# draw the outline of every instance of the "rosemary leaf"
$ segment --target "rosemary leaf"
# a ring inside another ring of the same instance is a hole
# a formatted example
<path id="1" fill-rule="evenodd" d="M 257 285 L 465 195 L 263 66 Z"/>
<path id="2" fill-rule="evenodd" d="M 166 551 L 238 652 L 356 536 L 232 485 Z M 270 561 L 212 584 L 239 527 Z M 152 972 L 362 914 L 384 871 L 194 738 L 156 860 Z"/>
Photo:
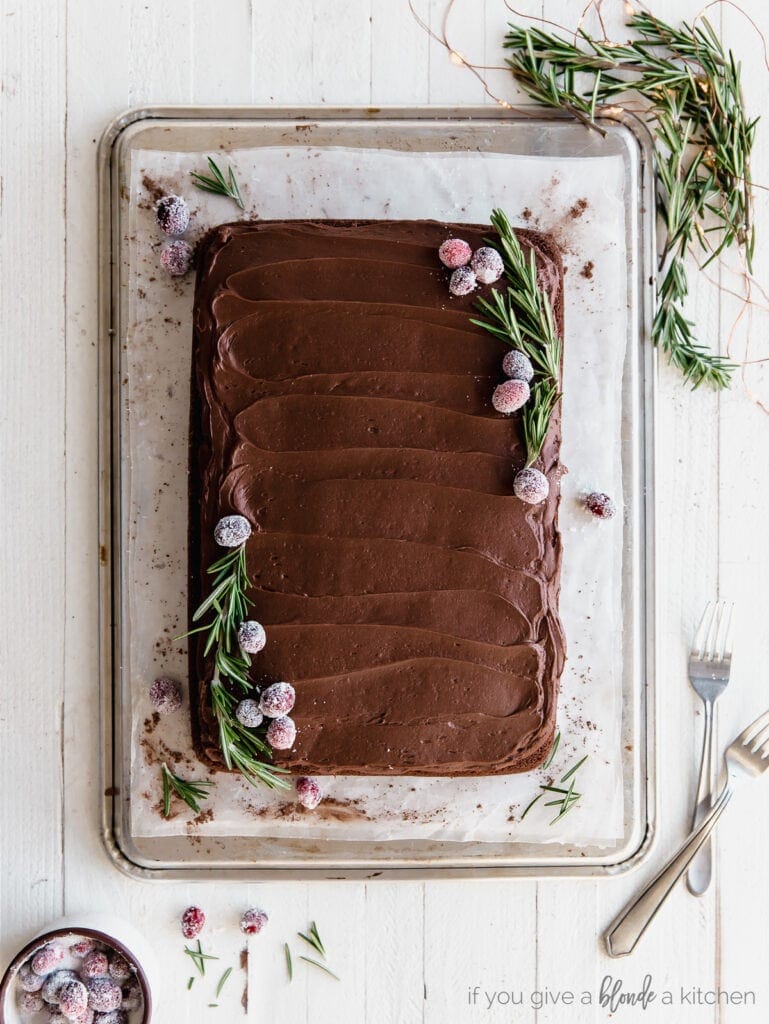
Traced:
<path id="1" fill-rule="evenodd" d="M 161 773 L 163 789 L 163 816 L 167 818 L 170 813 L 172 792 L 181 798 L 191 809 L 196 815 L 201 813 L 200 801 L 206 799 L 209 794 L 207 790 L 215 784 L 208 780 L 194 781 L 187 781 L 183 780 L 168 769 L 167 765 L 164 761 L 161 766 Z"/>
<path id="2" fill-rule="evenodd" d="M 299 959 L 313 965 L 326 973 L 339 982 L 341 979 L 327 966 L 314 959 L 300 955 Z"/>
<path id="3" fill-rule="evenodd" d="M 288 976 L 289 981 L 293 981 L 293 965 L 291 953 L 288 943 L 284 943 L 284 949 L 285 957 Z"/>
<path id="4" fill-rule="evenodd" d="M 215 995 L 217 999 L 220 995 L 223 988 L 230 976 L 232 972 L 233 968 L 229 966 L 222 975 L 216 987 Z"/>

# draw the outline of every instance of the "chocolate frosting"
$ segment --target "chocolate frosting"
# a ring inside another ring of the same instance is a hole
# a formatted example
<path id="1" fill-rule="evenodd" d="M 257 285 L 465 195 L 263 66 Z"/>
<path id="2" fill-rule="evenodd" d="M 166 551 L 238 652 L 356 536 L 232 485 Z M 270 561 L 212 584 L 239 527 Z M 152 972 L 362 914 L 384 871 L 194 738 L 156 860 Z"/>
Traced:
<path id="1" fill-rule="evenodd" d="M 561 549 L 558 531 L 560 412 L 555 412 L 539 466 L 550 480 L 550 497 L 539 506 L 527 506 L 512 495 L 513 476 L 525 461 L 519 417 L 497 415 L 490 402 L 507 346 L 470 322 L 475 296 L 453 298 L 435 252 L 441 241 L 456 233 L 477 248 L 491 229 L 430 222 L 243 222 L 219 227 L 208 236 L 200 252 L 194 315 L 190 513 L 190 609 L 196 607 L 208 584 L 205 570 L 221 553 L 211 535 L 220 515 L 246 515 L 255 530 L 246 546 L 255 616 L 266 627 L 268 642 L 252 666 L 255 685 L 286 678 L 296 687 L 297 739 L 293 750 L 275 753 L 276 761 L 296 772 L 320 774 L 475 775 L 523 771 L 542 761 L 552 742 L 564 642 L 557 611 Z M 212 673 L 197 636 L 190 641 L 194 736 L 200 756 L 222 767 L 206 682 Z M 559 252 L 549 236 L 522 231 L 521 242 L 532 248 L 562 329 L 562 268 Z"/>

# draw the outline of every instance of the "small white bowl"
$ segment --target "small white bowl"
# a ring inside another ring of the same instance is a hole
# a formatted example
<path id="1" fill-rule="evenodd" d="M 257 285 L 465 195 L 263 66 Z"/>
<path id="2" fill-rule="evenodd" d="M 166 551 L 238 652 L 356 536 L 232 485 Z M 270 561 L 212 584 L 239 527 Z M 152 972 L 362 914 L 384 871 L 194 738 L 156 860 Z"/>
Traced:
<path id="1" fill-rule="evenodd" d="M 141 1017 L 134 1017 L 135 1024 L 149 1024 L 152 1016 L 152 990 L 157 974 L 155 955 L 143 935 L 131 924 L 106 914 L 85 914 L 59 919 L 33 937 L 14 958 L 0 978 L 0 1024 L 24 1024 L 28 1019 L 19 1012 L 16 1001 L 17 995 L 15 981 L 18 970 L 40 948 L 50 941 L 77 937 L 92 938 L 121 954 L 136 970 L 136 978 L 142 994 L 143 1010 Z"/>

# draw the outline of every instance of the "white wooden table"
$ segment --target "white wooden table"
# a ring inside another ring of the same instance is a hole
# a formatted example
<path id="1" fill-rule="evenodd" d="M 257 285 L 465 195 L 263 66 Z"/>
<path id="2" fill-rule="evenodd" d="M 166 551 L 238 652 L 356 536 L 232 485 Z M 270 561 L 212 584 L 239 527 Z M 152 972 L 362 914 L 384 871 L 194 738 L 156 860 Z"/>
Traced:
<path id="1" fill-rule="evenodd" d="M 188 994 L 177 916 L 191 901 L 203 906 L 218 929 L 209 944 L 236 949 L 239 911 L 255 902 L 269 909 L 270 930 L 251 946 L 251 1020 L 320 1024 L 462 1024 L 466 1021 L 584 1022 L 608 1019 L 596 1002 L 601 979 L 609 973 L 634 991 L 648 972 L 659 997 L 649 1010 L 621 1007 L 620 1021 L 759 1022 L 769 1016 L 769 977 L 761 924 L 769 918 L 769 784 L 738 795 L 718 838 L 717 885 L 700 901 L 678 890 L 633 959 L 616 963 L 604 957 L 600 936 L 611 917 L 684 833 L 693 794 L 699 722 L 685 675 L 686 649 L 705 600 L 719 591 L 739 602 L 739 635 L 733 682 L 723 708 L 721 735 L 768 704 L 766 598 L 769 581 L 766 452 L 769 422 L 737 385 L 729 394 L 688 393 L 668 371 L 661 372 L 659 465 L 661 833 L 655 859 L 635 875 L 598 882 L 282 883 L 273 885 L 140 883 L 121 876 L 104 855 L 98 834 L 96 590 L 96 142 L 104 125 L 124 108 L 153 103 L 393 104 L 490 102 L 479 82 L 425 35 L 402 0 L 2 0 L 0 23 L 0 423 L 0 564 L 2 568 L 0 659 L 0 960 L 4 964 L 31 932 L 62 913 L 111 908 L 144 927 L 167 967 L 156 1020 L 217 1020 L 200 987 Z M 507 12 L 502 0 L 457 0 L 450 27 L 455 47 L 480 64 L 499 64 Z M 316 917 L 344 982 L 340 985 L 309 969 L 286 984 L 280 943 Z M 727 5 L 711 9 L 712 19 L 746 61 L 749 99 L 760 113 L 768 79 L 759 45 L 744 17 Z M 725 340 L 738 303 L 699 283 L 691 307 L 708 339 Z M 755 993 L 756 1006 L 681 1004 L 681 988 Z M 583 0 L 545 0 L 526 10 L 574 25 Z M 656 0 L 655 13 L 671 19 L 695 16 L 701 0 Z M 577 1005 L 533 1008 L 531 996 L 541 990 L 575 992 Z M 769 257 L 769 221 L 763 192 L 759 195 L 759 276 Z M 522 992 L 527 1006 L 488 1009 L 487 992 Z M 759 141 L 755 178 L 769 181 L 768 125 Z M 444 1 L 414 0 L 421 13 L 439 28 Z M 492 87 L 510 100 L 516 96 L 505 73 L 489 72 Z M 622 18 L 622 3 L 607 0 L 604 14 L 615 27 Z M 758 312 L 753 323 L 757 356 L 763 325 Z M 759 0 L 744 4 L 767 27 Z M 666 988 L 674 992 L 674 1006 L 660 1005 Z M 468 1003 L 468 989 L 478 985 L 478 1003 Z"/>

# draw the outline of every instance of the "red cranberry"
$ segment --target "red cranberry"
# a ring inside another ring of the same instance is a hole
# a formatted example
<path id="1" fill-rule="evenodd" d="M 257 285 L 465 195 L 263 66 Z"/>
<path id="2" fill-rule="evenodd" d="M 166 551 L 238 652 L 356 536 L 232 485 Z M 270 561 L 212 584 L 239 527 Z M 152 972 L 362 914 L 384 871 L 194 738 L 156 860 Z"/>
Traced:
<path id="1" fill-rule="evenodd" d="M 33 971 L 30 963 L 25 963 L 20 968 L 17 975 L 19 985 L 25 992 L 38 992 L 43 986 L 45 980 L 44 976 L 40 975 Z"/>
<path id="2" fill-rule="evenodd" d="M 91 979 L 87 982 L 89 1007 L 96 1011 L 105 1012 L 120 1008 L 122 1001 L 122 991 L 119 985 L 109 977 L 100 977 Z"/>
<path id="3" fill-rule="evenodd" d="M 81 973 L 86 978 L 94 978 L 107 976 L 109 971 L 109 964 L 107 956 L 102 952 L 94 950 L 85 957 L 81 966 Z"/>
<path id="4" fill-rule="evenodd" d="M 292 747 L 296 738 L 296 725 L 290 717 L 286 716 L 272 719 L 266 731 L 266 739 L 270 746 L 278 750 L 287 750 Z"/>
<path id="5" fill-rule="evenodd" d="M 295 788 L 301 804 L 307 809 L 311 810 L 316 808 L 320 802 L 322 797 L 322 793 L 319 784 L 314 778 L 308 777 L 301 777 L 296 781 Z"/>
<path id="6" fill-rule="evenodd" d="M 86 1010 L 88 1001 L 88 993 L 85 985 L 80 980 L 69 980 L 59 990 L 59 994 L 58 1003 L 61 1010 L 67 1017 L 72 1018 L 76 1017 L 81 1014 Z"/>
<path id="7" fill-rule="evenodd" d="M 190 210 L 184 198 L 176 195 L 169 195 L 161 198 L 157 204 L 155 210 L 157 222 L 162 231 L 167 234 L 173 236 L 181 235 L 187 230 L 190 220 Z"/>
<path id="8" fill-rule="evenodd" d="M 528 383 L 524 380 L 512 379 L 504 382 L 497 386 L 492 395 L 492 404 L 496 411 L 508 415 L 520 409 L 528 400 L 530 396 L 530 389 Z"/>
<path id="9" fill-rule="evenodd" d="M 483 284 L 491 284 L 497 281 L 505 271 L 503 261 L 498 251 L 490 247 L 480 247 L 473 256 L 470 265 L 475 274 L 478 281 Z"/>
<path id="10" fill-rule="evenodd" d="M 94 939 L 89 937 L 83 937 L 71 945 L 70 951 L 74 957 L 82 958 L 95 949 L 96 943 Z"/>
<path id="11" fill-rule="evenodd" d="M 182 694 L 180 684 L 170 677 L 163 676 L 154 680 L 149 689 L 149 699 L 155 709 L 162 715 L 171 714 L 179 710 L 182 703 Z"/>
<path id="12" fill-rule="evenodd" d="M 25 1015 L 36 1013 L 43 1009 L 44 1001 L 39 991 L 34 992 L 22 990 L 19 994 L 18 999 L 18 1006 L 21 1013 Z"/>
<path id="13" fill-rule="evenodd" d="M 538 470 L 533 468 L 527 468 L 518 472 L 514 478 L 513 487 L 515 495 L 521 500 L 529 504 L 537 504 L 545 500 L 549 493 L 549 483 L 546 476 Z"/>
<path id="14" fill-rule="evenodd" d="M 241 919 L 240 924 L 241 931 L 247 935 L 255 935 L 260 933 L 268 923 L 268 916 L 265 911 L 260 908 L 251 908 L 244 913 Z"/>
<path id="15" fill-rule="evenodd" d="M 614 502 L 609 495 L 599 492 L 594 492 L 587 495 L 585 499 L 585 508 L 594 516 L 601 519 L 611 519 L 616 513 L 616 507 Z"/>
<path id="16" fill-rule="evenodd" d="M 469 244 L 464 240 L 457 238 L 449 238 L 442 243 L 438 250 L 438 256 L 442 263 L 449 269 L 455 269 L 467 265 L 470 261 L 472 254 L 472 250 Z"/>
<path id="17" fill-rule="evenodd" d="M 74 971 L 66 969 L 60 969 L 53 972 L 46 977 L 42 990 L 43 999 L 50 1004 L 58 1005 L 60 992 L 63 986 L 72 981 L 80 981 L 79 977 Z"/>
<path id="18" fill-rule="evenodd" d="M 476 288 L 476 277 L 474 272 L 468 267 L 463 266 L 453 271 L 449 284 L 449 290 L 452 295 L 459 297 L 468 295 Z"/>
<path id="19" fill-rule="evenodd" d="M 275 719 L 286 715 L 293 709 L 295 702 L 295 691 L 291 684 L 284 682 L 277 682 L 267 687 L 260 696 L 260 709 L 266 717 Z"/>
<path id="20" fill-rule="evenodd" d="M 530 359 L 522 352 L 512 348 L 503 358 L 502 369 L 506 376 L 513 379 L 520 380 L 530 383 L 534 375 L 534 370 Z"/>
<path id="21" fill-rule="evenodd" d="M 120 983 L 127 981 L 132 975 L 133 972 L 130 963 L 121 954 L 115 953 L 109 959 L 109 975 L 116 981 Z"/>
<path id="22" fill-rule="evenodd" d="M 181 919 L 181 930 L 185 938 L 189 939 L 193 939 L 199 935 L 205 923 L 205 915 L 201 908 L 194 906 L 190 906 L 184 912 Z"/>
<path id="23" fill-rule="evenodd" d="M 56 943 L 50 943 L 36 952 L 31 962 L 32 970 L 39 975 L 46 975 L 53 971 L 55 967 L 63 961 L 65 953 L 62 947 Z"/>
<path id="24" fill-rule="evenodd" d="M 162 265 L 171 276 L 183 276 L 188 272 L 192 264 L 193 251 L 189 243 L 183 240 L 177 240 L 164 246 L 160 255 L 160 261 Z"/>

